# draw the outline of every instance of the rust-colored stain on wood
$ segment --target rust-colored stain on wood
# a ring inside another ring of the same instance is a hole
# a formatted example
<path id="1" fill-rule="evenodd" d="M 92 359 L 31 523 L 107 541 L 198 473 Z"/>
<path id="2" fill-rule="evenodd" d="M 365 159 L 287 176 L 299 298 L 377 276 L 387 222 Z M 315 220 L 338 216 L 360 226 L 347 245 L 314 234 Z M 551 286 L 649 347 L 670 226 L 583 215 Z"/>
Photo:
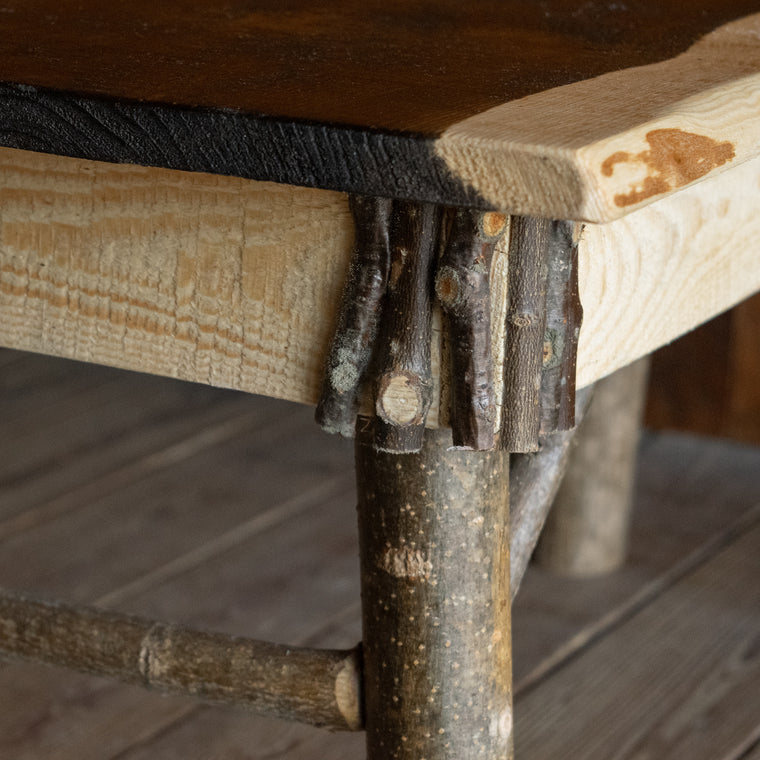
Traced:
<path id="1" fill-rule="evenodd" d="M 645 137 L 651 149 L 634 154 L 624 151 L 619 151 L 611 155 L 602 163 L 601 170 L 604 176 L 611 177 L 618 163 L 645 164 L 649 173 L 641 184 L 627 193 L 616 194 L 614 200 L 617 207 L 624 207 L 638 203 L 659 194 L 665 193 L 701 178 L 717 167 L 726 163 L 735 157 L 734 145 L 729 142 L 718 142 L 711 138 L 674 128 L 651 130 Z"/>

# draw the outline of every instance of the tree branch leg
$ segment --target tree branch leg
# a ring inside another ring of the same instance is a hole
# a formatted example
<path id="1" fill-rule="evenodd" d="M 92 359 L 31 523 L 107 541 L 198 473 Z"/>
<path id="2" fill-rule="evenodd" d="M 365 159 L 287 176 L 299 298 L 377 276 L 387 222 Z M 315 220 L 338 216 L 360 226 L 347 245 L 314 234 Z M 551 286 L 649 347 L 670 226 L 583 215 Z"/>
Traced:
<path id="1" fill-rule="evenodd" d="M 512 739 L 508 489 L 509 463 L 507 452 L 450 450 L 452 439 L 449 430 L 427 430 L 422 450 L 412 455 L 378 452 L 360 420 L 356 449 L 363 612 L 364 681 L 368 760 L 442 760 L 450 758 L 483 758 L 505 760 L 511 757 Z"/>
<path id="2" fill-rule="evenodd" d="M 592 404 L 578 431 L 576 447 L 572 453 L 567 473 L 558 493 L 537 550 L 537 557 L 541 564 L 553 571 L 568 575 L 587 576 L 609 572 L 619 567 L 625 560 L 632 496 L 632 489 L 637 442 L 648 373 L 648 359 L 642 359 L 598 382 L 595 386 Z"/>

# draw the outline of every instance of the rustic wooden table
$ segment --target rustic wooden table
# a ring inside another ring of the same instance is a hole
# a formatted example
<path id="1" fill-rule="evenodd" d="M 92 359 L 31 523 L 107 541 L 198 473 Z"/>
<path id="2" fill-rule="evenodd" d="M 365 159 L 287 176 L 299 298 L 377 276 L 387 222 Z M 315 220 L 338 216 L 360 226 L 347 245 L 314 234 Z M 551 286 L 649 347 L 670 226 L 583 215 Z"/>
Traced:
<path id="1" fill-rule="evenodd" d="M 7 594 L 2 615 L 58 633 L 75 632 L 80 644 L 57 646 L 69 664 L 217 698 L 234 698 L 260 709 L 338 727 L 367 729 L 369 758 L 509 757 L 512 743 L 508 486 L 509 452 L 531 451 L 573 425 L 574 387 L 586 387 L 760 289 L 755 198 L 760 177 L 760 17 L 754 0 L 663 2 L 422 3 L 252 4 L 239 0 L 209 5 L 192 0 L 107 6 L 94 0 L 9 0 L 0 13 L 4 49 L 0 55 L 0 344 L 318 404 L 318 420 L 327 429 L 352 435 L 356 418 L 364 620 L 363 647 L 351 653 L 301 653 L 248 641 L 233 658 L 227 641 L 91 611 L 51 607 Z M 49 657 L 19 626 L 0 647 L 24 656 Z M 96 645 L 108 631 L 126 647 L 118 664 Z M 283 687 L 271 678 L 284 668 L 290 675 Z"/>

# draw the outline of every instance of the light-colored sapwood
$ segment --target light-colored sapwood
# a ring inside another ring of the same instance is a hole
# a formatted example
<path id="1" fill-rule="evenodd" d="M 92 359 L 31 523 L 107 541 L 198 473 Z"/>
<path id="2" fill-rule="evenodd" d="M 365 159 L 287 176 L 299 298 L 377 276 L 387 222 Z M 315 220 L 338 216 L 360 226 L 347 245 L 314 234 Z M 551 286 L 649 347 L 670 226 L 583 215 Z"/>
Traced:
<path id="1" fill-rule="evenodd" d="M 317 402 L 324 363 L 352 247 L 353 229 L 346 196 L 337 193 L 222 177 L 99 163 L 0 149 L 0 344 L 309 403 Z M 578 387 L 586 385 L 669 341 L 759 289 L 758 245 L 760 222 L 755 200 L 760 183 L 760 159 L 755 159 L 606 225 L 586 225 L 579 244 L 580 291 L 585 313 L 578 355 Z M 506 259 L 503 241 L 496 251 L 493 267 L 492 336 L 495 387 L 501 387 Z M 434 319 L 432 353 L 434 394 L 438 393 L 440 329 Z M 427 422 L 432 428 L 438 424 L 439 404 L 433 403 Z"/>

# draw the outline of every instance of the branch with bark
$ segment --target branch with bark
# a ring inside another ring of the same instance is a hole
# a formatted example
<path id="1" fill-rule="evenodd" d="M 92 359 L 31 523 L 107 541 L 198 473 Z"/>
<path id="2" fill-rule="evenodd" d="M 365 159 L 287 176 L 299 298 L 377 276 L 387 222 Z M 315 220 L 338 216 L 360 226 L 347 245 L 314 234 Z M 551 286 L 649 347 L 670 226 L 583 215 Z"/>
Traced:
<path id="1" fill-rule="evenodd" d="M 508 218 L 502 214 L 464 209 L 449 209 L 448 214 L 448 232 L 438 265 L 436 277 L 436 294 L 444 315 L 445 343 L 449 350 L 450 423 L 455 447 L 474 450 L 491 450 L 494 446 L 495 403 L 493 381 L 493 362 L 491 349 L 490 288 L 491 265 L 495 246 L 507 227 Z"/>
<path id="2" fill-rule="evenodd" d="M 543 369 L 541 379 L 541 417 L 540 428 L 542 434 L 572 429 L 575 424 L 575 388 L 577 349 L 583 313 L 579 295 L 578 278 L 578 240 L 581 225 L 566 221 L 553 221 L 549 233 L 548 268 L 546 303 L 546 327 L 543 352 Z"/>
<path id="3" fill-rule="evenodd" d="M 506 348 L 505 352 L 503 409 L 501 431 L 501 446 L 511 452 L 526 452 L 537 450 L 540 425 L 540 392 L 546 319 L 546 296 L 547 258 L 551 227 L 551 220 L 531 217 L 516 216 L 511 219 L 510 232 L 508 278 L 508 306 L 506 320 Z"/>
<path id="4" fill-rule="evenodd" d="M 388 199 L 352 197 L 350 203 L 356 226 L 356 243 L 334 337 L 328 355 L 317 419 L 325 430 L 352 437 L 363 390 L 371 395 L 375 449 L 406 454 L 420 450 L 433 392 L 431 353 L 433 289 L 443 312 L 444 354 L 442 365 L 448 377 L 449 415 L 455 448 L 490 451 L 495 443 L 496 394 L 493 385 L 494 368 L 491 347 L 491 265 L 495 246 L 507 227 L 507 215 L 459 208 L 446 210 L 432 204 Z M 510 230 L 502 417 L 499 435 L 501 448 L 513 452 L 535 451 L 540 434 L 573 427 L 575 366 L 582 311 L 578 295 L 577 228 L 573 223 L 526 217 L 512 217 Z"/>
<path id="5" fill-rule="evenodd" d="M 43 601 L 0 590 L 0 652 L 5 656 L 64 666 L 82 672 L 109 677 L 168 693 L 193 696 L 209 702 L 227 704 L 267 716 L 299 721 L 333 730 L 357 730 L 361 728 L 361 658 L 359 650 L 320 650 L 292 647 L 217 633 L 200 632 L 97 609 Z"/>
<path id="6" fill-rule="evenodd" d="M 371 360 L 381 314 L 390 264 L 389 232 L 392 203 L 391 199 L 354 196 L 349 196 L 349 204 L 354 219 L 355 237 L 354 250 L 342 298 L 337 324 L 325 366 L 322 391 L 316 411 L 316 420 L 325 431 L 352 437 L 360 399 L 360 388 Z"/>

